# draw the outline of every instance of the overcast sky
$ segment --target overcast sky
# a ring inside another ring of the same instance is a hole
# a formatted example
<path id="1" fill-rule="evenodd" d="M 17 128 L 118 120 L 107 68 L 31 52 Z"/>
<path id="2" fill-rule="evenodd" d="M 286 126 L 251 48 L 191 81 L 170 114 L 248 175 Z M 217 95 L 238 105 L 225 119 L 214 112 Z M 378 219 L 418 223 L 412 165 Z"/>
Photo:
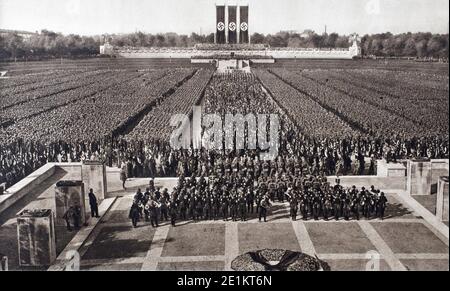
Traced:
<path id="1" fill-rule="evenodd" d="M 215 30 L 215 4 L 224 0 L 0 0 L 0 28 L 33 31 L 47 29 L 59 32 L 89 35 L 108 33 L 126 33 L 138 30 L 151 33 L 166 32 L 174 32 L 186 34 L 193 32 L 209 33 Z M 300 30 L 311 29 L 322 33 L 326 24 L 329 32 L 348 34 L 355 32 L 360 34 L 384 32 L 389 31 L 394 33 L 426 31 L 436 33 L 447 33 L 449 24 L 449 0 L 249 0 L 238 2 L 250 4 L 249 32 L 273 33 L 282 30 Z"/>

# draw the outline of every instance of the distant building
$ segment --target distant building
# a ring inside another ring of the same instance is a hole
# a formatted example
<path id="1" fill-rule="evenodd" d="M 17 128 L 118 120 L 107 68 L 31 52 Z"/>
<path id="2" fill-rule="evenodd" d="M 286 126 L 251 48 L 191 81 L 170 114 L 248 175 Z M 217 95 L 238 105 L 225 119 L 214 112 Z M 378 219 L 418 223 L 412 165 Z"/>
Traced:
<path id="1" fill-rule="evenodd" d="M 103 55 L 113 55 L 114 53 L 114 47 L 110 44 L 107 42 L 105 44 L 100 46 L 100 54 Z"/>
<path id="2" fill-rule="evenodd" d="M 0 36 L 6 36 L 9 34 L 16 34 L 20 36 L 25 40 L 27 40 L 34 36 L 39 34 L 35 32 L 30 32 L 26 31 L 16 30 L 0 29 Z"/>

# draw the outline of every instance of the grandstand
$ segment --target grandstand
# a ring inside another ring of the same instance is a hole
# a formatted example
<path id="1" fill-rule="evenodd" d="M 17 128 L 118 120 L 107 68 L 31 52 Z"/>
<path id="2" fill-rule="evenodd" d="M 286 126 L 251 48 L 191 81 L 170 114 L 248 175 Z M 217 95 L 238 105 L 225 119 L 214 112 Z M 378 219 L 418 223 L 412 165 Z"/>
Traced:
<path id="1" fill-rule="evenodd" d="M 258 56 L 264 56 L 275 59 L 352 59 L 360 55 L 360 47 L 355 39 L 351 47 L 347 48 L 330 49 L 316 48 L 272 48 L 267 46 L 257 45 L 225 45 L 213 44 L 209 45 L 201 44 L 191 47 L 175 48 L 177 47 L 167 48 L 136 48 L 132 47 L 116 48 L 107 45 L 112 48 L 107 52 L 102 47 L 101 53 L 105 55 L 110 55 L 121 58 L 145 58 L 154 59 L 163 58 L 181 59 L 204 58 L 209 58 L 213 59 L 217 56 L 231 56 L 228 58 L 234 58 L 234 56 L 246 56 L 248 59 L 259 58 Z"/>
<path id="2" fill-rule="evenodd" d="M 278 59 L 353 59 L 360 56 L 361 50 L 358 44 L 359 39 L 356 34 L 352 36 L 353 42 L 349 48 L 340 48 L 334 49 L 324 48 L 273 48 L 268 45 L 262 44 L 252 44 L 250 39 L 248 19 L 248 6 L 226 6 L 216 6 L 217 11 L 216 18 L 216 31 L 214 35 L 215 43 L 211 44 L 200 43 L 192 47 L 149 48 L 135 47 L 125 47 L 115 48 L 107 42 L 99 48 L 101 54 L 124 58 L 145 58 L 156 59 L 160 58 L 181 59 L 210 59 L 210 61 L 228 59 L 257 59 L 261 62 L 266 59 L 268 63 L 272 63 Z M 237 10 L 237 17 L 235 13 Z"/>

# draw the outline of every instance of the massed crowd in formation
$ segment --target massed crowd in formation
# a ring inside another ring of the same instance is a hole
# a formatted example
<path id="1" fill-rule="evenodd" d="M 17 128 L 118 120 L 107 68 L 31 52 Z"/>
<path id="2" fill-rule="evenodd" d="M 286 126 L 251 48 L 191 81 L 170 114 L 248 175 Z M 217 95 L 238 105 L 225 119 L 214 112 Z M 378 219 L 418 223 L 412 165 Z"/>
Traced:
<path id="1" fill-rule="evenodd" d="M 331 187 L 326 177 L 300 174 L 296 176 L 282 175 L 271 177 L 265 174 L 255 176 L 232 173 L 221 176 L 200 177 L 192 176 L 187 178 L 181 176 L 176 187 L 170 192 L 166 189 L 155 187 L 152 179 L 144 194 L 139 188 L 135 195 L 129 213 L 132 224 L 135 228 L 140 220 L 150 221 L 153 227 L 157 227 L 161 221 L 170 221 L 174 227 L 179 220 L 185 221 L 220 220 L 245 221 L 256 217 L 261 221 L 265 222 L 274 202 L 283 203 L 288 201 L 290 209 L 289 216 L 294 221 L 299 217 L 304 220 L 312 219 L 317 220 L 340 220 L 384 218 L 388 200 L 384 193 L 371 186 L 370 189 L 352 187 L 346 188 L 340 186 L 338 178 L 335 186 Z"/>
<path id="2" fill-rule="evenodd" d="M 317 82 L 327 82 L 308 72 L 301 76 L 298 72 L 282 70 L 273 71 L 258 69 L 252 74 L 237 73 L 212 76 L 212 70 L 206 69 L 197 70 L 179 69 L 172 72 L 138 72 L 126 73 L 117 70 L 110 76 L 106 76 L 105 86 L 113 85 L 111 89 L 105 88 L 96 93 L 94 84 L 79 88 L 82 94 L 73 100 L 71 91 L 39 96 L 37 100 L 14 102 L 8 110 L 31 103 L 55 100 L 57 106 L 36 111 L 2 130 L 0 134 L 7 142 L 0 145 L 0 184 L 6 183 L 7 188 L 47 162 L 66 161 L 78 161 L 95 158 L 104 161 L 110 166 L 123 166 L 126 177 L 151 177 L 203 175 L 207 176 L 240 170 L 243 164 L 248 171 L 275 173 L 279 162 L 286 165 L 285 171 L 294 174 L 295 164 L 314 175 L 375 174 L 375 159 L 385 158 L 389 161 L 399 159 L 420 157 L 448 158 L 448 136 L 442 133 L 442 129 L 431 130 L 393 113 L 393 118 L 385 118 L 389 114 L 382 106 L 372 106 L 364 96 L 358 102 L 349 90 L 345 95 L 342 90 L 330 95 L 324 85 Z M 172 129 L 169 125 L 170 114 L 180 113 L 189 114 L 192 106 L 202 101 L 204 113 L 261 114 L 278 113 L 280 121 L 278 157 L 276 161 L 263 161 L 258 158 L 260 150 L 221 150 L 189 149 L 173 150 L 168 141 Z M 375 90 L 375 85 L 385 81 L 378 75 L 370 75 L 374 81 L 369 83 L 364 71 L 347 73 L 361 75 L 360 79 L 352 78 L 354 84 L 347 84 L 353 91 L 365 84 L 365 90 Z M 449 91 L 439 83 L 443 80 L 435 80 L 428 76 L 417 76 L 425 85 L 434 89 L 433 98 L 439 100 L 441 92 Z M 4 88 L 10 90 L 16 86 L 28 86 L 16 92 L 31 90 L 30 83 L 16 81 Z M 118 100 L 126 100 L 124 106 L 108 105 L 109 92 Z M 367 110 L 379 110 L 372 116 L 368 115 L 369 122 L 360 120 Z M 343 85 L 338 77 L 330 73 L 336 81 L 330 82 L 329 86 Z M 411 86 L 411 79 L 395 82 L 404 87 Z M 69 103 L 59 103 L 58 95 L 68 96 Z M 398 134 L 405 126 L 409 127 L 406 134 Z M 392 96 L 400 94 L 398 89 L 393 89 Z M 113 82 L 120 75 L 121 82 Z M 91 112 L 85 117 L 81 111 Z M 144 112 L 145 116 L 141 119 L 137 117 Z M 91 74 L 96 79 L 101 75 Z M 378 96 L 387 93 L 377 92 Z"/>

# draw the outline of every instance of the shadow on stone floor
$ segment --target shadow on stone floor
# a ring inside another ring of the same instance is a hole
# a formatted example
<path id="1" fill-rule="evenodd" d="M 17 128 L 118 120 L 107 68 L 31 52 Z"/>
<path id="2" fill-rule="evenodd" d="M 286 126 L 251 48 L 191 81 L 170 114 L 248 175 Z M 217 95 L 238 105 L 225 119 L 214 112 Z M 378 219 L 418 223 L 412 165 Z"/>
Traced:
<path id="1" fill-rule="evenodd" d="M 400 218 L 406 216 L 412 216 L 413 214 L 410 210 L 399 203 L 391 203 L 389 204 L 388 204 L 385 215 L 385 219 L 392 218 Z"/>
<path id="2" fill-rule="evenodd" d="M 143 225 L 137 228 L 133 228 L 131 226 L 111 227 L 104 227 L 94 241 L 92 246 L 87 249 L 86 253 L 82 256 L 82 260 L 99 259 L 115 259 L 135 257 L 141 257 L 145 256 L 149 249 L 153 238 L 153 231 L 151 231 L 147 225 Z M 123 234 L 123 232 L 129 232 L 130 236 L 127 238 L 118 238 L 116 234 Z"/>

